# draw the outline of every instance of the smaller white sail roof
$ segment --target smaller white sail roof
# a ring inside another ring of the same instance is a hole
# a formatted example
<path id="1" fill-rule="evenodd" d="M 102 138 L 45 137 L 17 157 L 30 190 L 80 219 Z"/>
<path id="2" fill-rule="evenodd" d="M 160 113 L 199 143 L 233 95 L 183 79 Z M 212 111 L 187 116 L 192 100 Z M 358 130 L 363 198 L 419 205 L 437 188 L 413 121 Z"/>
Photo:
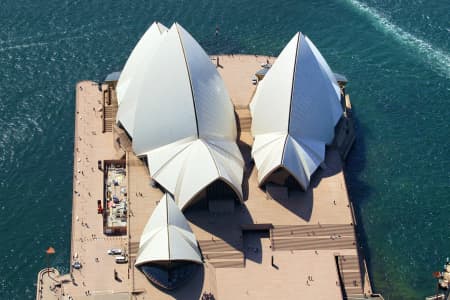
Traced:
<path id="1" fill-rule="evenodd" d="M 117 95 L 117 99 L 119 106 L 117 117 L 117 121 L 121 123 L 131 137 L 133 137 L 134 127 L 134 119 L 137 101 L 142 95 L 140 94 L 141 86 L 148 86 L 152 84 L 152 82 L 148 82 L 146 72 L 148 69 L 151 59 L 158 48 L 164 34 L 168 29 L 160 23 L 154 22 L 144 34 L 138 42 L 129 57 L 122 71 L 116 87 Z"/>
<path id="2" fill-rule="evenodd" d="M 325 145 L 331 143 L 334 137 L 334 128 L 342 115 L 342 110 L 340 104 L 340 90 L 335 78 L 325 60 L 317 49 L 309 39 L 301 33 L 297 33 L 285 47 L 265 77 L 258 85 L 257 89 L 250 105 L 252 117 L 252 134 L 255 140 L 252 149 L 252 153 L 258 172 L 258 180 L 261 185 L 271 173 L 280 168 L 284 169 L 292 175 L 304 189 L 308 188 L 311 175 L 325 159 Z"/>
<path id="3" fill-rule="evenodd" d="M 206 139 L 187 138 L 156 149 L 147 153 L 148 164 L 153 178 L 167 190 L 173 194 L 177 204 L 180 209 L 184 209 L 190 204 L 192 199 L 201 191 L 216 180 L 222 180 L 230 187 L 242 201 L 242 192 L 241 187 L 243 172 L 243 164 L 241 155 L 236 143 L 225 140 L 212 138 Z"/>
<path id="4" fill-rule="evenodd" d="M 202 263 L 201 255 L 197 245 L 197 241 L 186 219 L 169 194 L 165 194 L 156 207 L 148 221 L 141 236 L 138 255 L 137 256 L 135 265 L 137 266 L 148 263 L 157 262 L 185 261 L 189 261 L 198 263 Z"/>

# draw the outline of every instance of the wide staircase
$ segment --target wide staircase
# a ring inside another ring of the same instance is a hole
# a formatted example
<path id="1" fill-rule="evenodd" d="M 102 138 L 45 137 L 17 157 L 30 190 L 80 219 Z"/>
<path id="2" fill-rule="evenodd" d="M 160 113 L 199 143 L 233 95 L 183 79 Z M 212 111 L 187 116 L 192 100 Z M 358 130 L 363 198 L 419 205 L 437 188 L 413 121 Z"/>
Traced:
<path id="1" fill-rule="evenodd" d="M 129 247 L 129 255 L 132 256 L 137 256 L 137 254 L 139 250 L 139 242 L 130 242 Z"/>
<path id="2" fill-rule="evenodd" d="M 363 285 L 361 274 L 360 262 L 358 256 L 354 255 L 347 255 L 345 256 L 337 256 L 337 265 L 339 272 L 340 277 L 341 285 L 343 289 L 345 299 L 366 299 L 364 294 Z"/>
<path id="3" fill-rule="evenodd" d="M 103 108 L 104 112 L 103 113 L 103 132 L 112 132 L 113 130 L 114 125 L 116 122 L 116 117 L 118 108 L 116 92 L 112 88 L 108 88 L 108 89 L 104 91 Z"/>
<path id="4" fill-rule="evenodd" d="M 235 106 L 235 111 L 238 116 L 239 128 L 241 132 L 250 132 L 252 119 L 250 111 L 248 106 Z"/>
<path id="5" fill-rule="evenodd" d="M 116 106 L 110 105 L 112 106 L 105 106 L 104 113 L 104 132 L 112 132 L 116 117 L 118 107 Z"/>
<path id="6" fill-rule="evenodd" d="M 251 131 L 251 126 L 252 120 L 250 111 L 248 106 L 236 106 L 234 107 L 237 118 L 237 122 L 239 139 L 240 140 L 246 143 L 250 144 L 253 142 L 253 138 L 250 131 Z"/>
<path id="7" fill-rule="evenodd" d="M 133 267 L 136 261 L 138 252 L 139 250 L 139 242 L 130 242 L 128 251 L 129 265 L 129 266 Z"/>
<path id="8" fill-rule="evenodd" d="M 228 243 L 222 240 L 218 239 L 212 240 L 199 240 L 198 242 L 204 258 L 210 264 L 216 268 L 244 268 L 244 255 L 242 251 Z"/>
<path id="9" fill-rule="evenodd" d="M 305 250 L 327 250 L 350 249 L 355 249 L 356 243 L 354 236 L 354 230 L 353 225 L 347 224 L 317 224 L 313 225 L 274 225 L 270 233 L 272 248 L 274 251 Z"/>

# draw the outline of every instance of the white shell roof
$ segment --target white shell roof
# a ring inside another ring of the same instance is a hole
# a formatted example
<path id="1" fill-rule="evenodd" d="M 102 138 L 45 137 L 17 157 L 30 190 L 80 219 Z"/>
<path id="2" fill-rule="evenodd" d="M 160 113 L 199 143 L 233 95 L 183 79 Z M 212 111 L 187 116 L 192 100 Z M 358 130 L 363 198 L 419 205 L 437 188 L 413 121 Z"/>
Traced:
<path id="1" fill-rule="evenodd" d="M 186 219 L 169 194 L 165 194 L 156 207 L 148 221 L 141 236 L 138 254 L 135 265 L 137 266 L 148 263 L 155 262 L 167 262 L 177 260 L 190 261 L 198 263 L 202 263 L 201 255 L 197 245 L 197 241 Z"/>
<path id="2" fill-rule="evenodd" d="M 141 66 L 146 70 L 138 70 L 133 78 L 143 77 L 142 83 L 136 85 L 136 105 L 131 119 L 133 132 L 127 131 L 133 137 L 132 145 L 134 152 L 139 156 L 147 155 L 151 176 L 173 195 L 179 207 L 183 210 L 201 190 L 216 180 L 222 180 L 228 184 L 242 201 L 243 158 L 236 144 L 237 132 L 233 106 L 223 81 L 209 57 L 191 35 L 178 24 L 174 24 L 169 30 L 161 35 L 156 34 L 159 40 L 158 45 L 149 57 L 143 57 L 147 62 Z M 123 101 L 119 107 L 118 121 L 122 124 L 128 122 L 120 112 Z"/>
<path id="3" fill-rule="evenodd" d="M 176 204 L 182 209 L 185 209 L 196 195 L 208 185 L 218 179 L 227 183 L 242 200 L 242 192 L 241 187 L 243 172 L 243 164 L 241 155 L 236 143 L 221 139 L 209 138 L 211 139 L 188 139 L 179 141 L 156 149 L 147 153 L 148 161 L 152 177 L 166 189 L 171 192 L 174 196 Z"/>
<path id="4" fill-rule="evenodd" d="M 334 137 L 334 128 L 342 115 L 342 109 L 340 103 L 340 90 L 332 72 L 325 60 L 311 41 L 301 33 L 297 33 L 285 47 L 265 77 L 258 85 L 257 89 L 250 105 L 252 117 L 252 134 L 255 140 L 252 149 L 252 153 L 258 172 L 258 180 L 261 185 L 269 174 L 281 167 L 286 170 L 306 189 L 309 185 L 310 177 L 323 161 L 325 157 L 325 145 L 331 143 Z"/>
<path id="5" fill-rule="evenodd" d="M 116 87 L 118 104 L 119 104 L 117 119 L 127 131 L 132 138 L 134 130 L 134 117 L 136 109 L 136 104 L 138 100 L 142 95 L 140 93 L 142 85 L 147 86 L 152 83 L 149 83 L 145 74 L 148 69 L 151 58 L 158 48 L 160 42 L 161 42 L 163 34 L 169 30 L 163 25 L 155 21 L 140 39 L 130 55 L 122 71 Z"/>

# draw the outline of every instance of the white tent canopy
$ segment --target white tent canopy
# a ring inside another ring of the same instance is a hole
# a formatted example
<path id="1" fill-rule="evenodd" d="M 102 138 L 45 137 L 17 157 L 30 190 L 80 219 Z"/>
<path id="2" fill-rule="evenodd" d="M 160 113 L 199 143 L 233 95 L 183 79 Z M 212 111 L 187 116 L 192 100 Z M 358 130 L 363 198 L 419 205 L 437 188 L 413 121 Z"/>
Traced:
<path id="1" fill-rule="evenodd" d="M 258 172 L 258 180 L 261 185 L 268 176 L 281 167 L 291 174 L 304 189 L 308 188 L 311 175 L 325 159 L 325 145 L 331 143 L 334 137 L 334 128 L 342 115 L 342 110 L 340 104 L 340 90 L 334 76 L 322 55 L 308 38 L 301 33 L 297 33 L 285 47 L 265 77 L 258 85 L 257 89 L 250 105 L 252 117 L 252 134 L 254 138 L 252 153 Z"/>
<path id="2" fill-rule="evenodd" d="M 185 261 L 189 261 L 198 263 L 202 263 L 201 255 L 197 245 L 197 241 L 186 219 L 169 194 L 165 194 L 157 205 L 143 231 L 140 241 L 139 252 L 137 256 L 135 265 L 137 266 L 148 263 L 157 262 Z"/>
<path id="3" fill-rule="evenodd" d="M 150 172 L 154 180 L 172 194 L 178 206 L 183 210 L 199 192 L 216 180 L 222 180 L 230 186 L 242 201 L 243 158 L 236 144 L 236 124 L 233 107 L 223 81 L 209 57 L 191 35 L 178 24 L 174 24 L 165 34 L 156 34 L 159 43 L 149 55 L 141 59 L 146 60 L 135 72 L 133 80 L 143 77 L 142 82 L 133 86 L 136 102 L 132 117 L 128 122 L 122 114 L 118 113 L 118 121 L 122 124 L 130 122 L 133 131 L 128 133 L 132 136 L 133 150 L 139 156 L 147 156 Z"/>
<path id="4" fill-rule="evenodd" d="M 164 34 L 168 29 L 160 23 L 154 22 L 141 38 L 130 55 L 122 71 L 116 88 L 119 107 L 117 115 L 117 119 L 127 131 L 130 136 L 133 137 L 134 125 L 134 117 L 136 109 L 136 103 L 141 96 L 139 93 L 139 87 L 143 85 L 145 86 L 149 84 L 145 74 L 152 57 L 158 48 Z"/>

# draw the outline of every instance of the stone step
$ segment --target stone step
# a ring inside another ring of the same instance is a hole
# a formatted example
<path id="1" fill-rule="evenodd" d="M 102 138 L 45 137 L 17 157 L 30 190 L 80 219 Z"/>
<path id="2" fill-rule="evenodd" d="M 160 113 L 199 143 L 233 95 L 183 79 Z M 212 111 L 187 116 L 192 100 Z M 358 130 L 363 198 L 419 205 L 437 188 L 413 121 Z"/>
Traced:
<path id="1" fill-rule="evenodd" d="M 130 255 L 133 254 L 137 254 L 139 250 L 139 242 L 131 242 L 130 245 Z"/>
<path id="2" fill-rule="evenodd" d="M 238 120 L 241 133 L 243 131 L 245 132 L 250 131 L 252 120 L 251 114 L 248 106 L 244 107 L 235 107 L 235 111 L 238 117 Z"/>
<path id="3" fill-rule="evenodd" d="M 104 125 L 104 132 L 112 132 L 113 128 L 114 121 L 112 120 L 105 120 Z"/>
<path id="4" fill-rule="evenodd" d="M 104 118 L 107 119 L 115 119 L 116 117 L 117 111 L 105 111 L 104 114 Z"/>
<path id="5" fill-rule="evenodd" d="M 341 270 L 342 268 L 344 273 L 345 272 L 353 270 L 359 270 L 360 268 L 360 266 L 358 262 L 353 262 L 355 263 L 351 263 L 341 264 Z"/>
<path id="6" fill-rule="evenodd" d="M 229 251 L 231 252 L 212 252 L 204 253 L 205 260 L 206 259 L 210 260 L 217 259 L 244 259 L 244 256 L 242 252 L 233 252 Z"/>
<path id="7" fill-rule="evenodd" d="M 347 297 L 343 299 L 350 300 L 368 300 L 373 298 L 368 298 L 365 296 L 364 296 L 362 288 L 353 288 L 346 290 Z"/>
<path id="8" fill-rule="evenodd" d="M 339 260 L 339 262 L 344 263 L 359 263 L 359 259 L 358 256 L 354 255 L 340 255 L 342 256 L 338 256 Z"/>
<path id="9" fill-rule="evenodd" d="M 344 272 L 340 275 L 342 276 L 344 281 L 350 281 L 352 282 L 354 280 L 361 281 L 361 275 L 359 271 L 347 271 L 349 272 Z"/>
<path id="10" fill-rule="evenodd" d="M 360 270 L 360 265 L 359 260 L 357 256 L 339 256 L 339 262 L 340 268 L 342 272 L 345 272 L 349 270 Z"/>
<path id="11" fill-rule="evenodd" d="M 318 250 L 331 249 L 355 249 L 355 242 L 353 238 L 347 238 L 342 238 L 337 239 L 321 238 L 313 238 L 309 239 L 301 238 L 277 239 L 272 239 L 272 248 L 274 251 L 283 250 Z"/>
<path id="12" fill-rule="evenodd" d="M 281 225 L 275 226 L 272 230 L 272 237 L 302 236 L 307 236 L 305 237 L 314 236 L 328 236 L 333 235 L 350 236 L 354 236 L 354 230 L 352 225 L 346 224 L 327 224 L 325 225 L 292 225 L 294 226 L 286 225 Z"/>
<path id="13" fill-rule="evenodd" d="M 227 261 L 211 261 L 210 264 L 214 266 L 216 268 L 244 268 L 244 261 L 242 260 L 231 260 Z"/>
<path id="14" fill-rule="evenodd" d="M 214 252 L 233 251 L 238 251 L 240 250 L 236 248 L 230 244 L 222 240 L 199 240 L 198 242 L 201 249 L 203 253 L 210 252 Z"/>

